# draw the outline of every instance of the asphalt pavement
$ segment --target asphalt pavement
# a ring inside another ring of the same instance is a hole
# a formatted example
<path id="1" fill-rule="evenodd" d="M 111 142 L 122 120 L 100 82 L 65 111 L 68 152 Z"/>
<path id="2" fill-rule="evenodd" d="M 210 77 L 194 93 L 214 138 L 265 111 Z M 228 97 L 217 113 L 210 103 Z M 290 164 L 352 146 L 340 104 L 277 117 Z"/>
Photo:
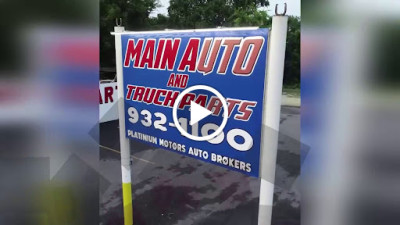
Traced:
<path id="1" fill-rule="evenodd" d="M 162 149 L 158 149 L 141 143 L 131 141 L 132 171 L 133 220 L 135 225 L 253 225 L 257 225 L 257 221 L 260 179 L 246 176 L 246 175 Z M 298 181 L 300 172 L 300 108 L 283 106 L 281 112 L 279 141 L 275 183 L 272 225 L 293 225 L 300 224 L 300 198 Z M 100 181 L 100 219 L 102 225 L 116 225 L 123 224 L 123 216 L 118 122 L 112 121 L 100 124 L 100 173 L 105 178 Z"/>

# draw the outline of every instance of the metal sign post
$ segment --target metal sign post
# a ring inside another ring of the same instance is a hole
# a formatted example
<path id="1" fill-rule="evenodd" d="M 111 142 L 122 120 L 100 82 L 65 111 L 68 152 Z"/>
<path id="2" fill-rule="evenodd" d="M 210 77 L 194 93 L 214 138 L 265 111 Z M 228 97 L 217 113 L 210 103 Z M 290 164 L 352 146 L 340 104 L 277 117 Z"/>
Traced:
<path id="1" fill-rule="evenodd" d="M 267 225 L 271 224 L 272 209 L 274 188 L 275 171 L 276 165 L 276 159 L 278 144 L 278 137 L 280 120 L 281 100 L 282 91 L 286 42 L 287 33 L 288 17 L 283 15 L 273 16 L 272 23 L 272 28 L 270 33 L 267 70 L 267 75 L 265 87 L 264 98 L 263 125 L 260 162 L 261 166 L 260 175 L 261 179 L 258 224 L 261 225 Z"/>
<path id="2" fill-rule="evenodd" d="M 130 146 L 129 139 L 126 138 L 125 133 L 125 107 L 124 96 L 123 73 L 121 41 L 121 35 L 124 31 L 124 27 L 120 26 L 116 26 L 114 29 L 115 40 L 116 58 L 116 67 L 118 90 L 118 104 L 119 126 L 120 145 L 121 159 L 122 186 L 123 198 L 124 222 L 125 225 L 133 225 L 133 217 L 131 183 L 131 171 Z"/>

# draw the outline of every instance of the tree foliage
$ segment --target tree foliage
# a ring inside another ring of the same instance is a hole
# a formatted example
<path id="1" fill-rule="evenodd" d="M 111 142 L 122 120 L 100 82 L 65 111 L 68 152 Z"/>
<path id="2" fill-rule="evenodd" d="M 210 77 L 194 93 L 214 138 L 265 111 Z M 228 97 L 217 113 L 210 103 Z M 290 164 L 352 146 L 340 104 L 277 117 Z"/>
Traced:
<path id="1" fill-rule="evenodd" d="M 101 22 L 100 26 L 101 38 L 101 66 L 114 66 L 114 39 L 109 33 L 113 28 L 115 24 L 115 18 L 122 18 L 125 26 L 127 30 L 159 30 L 167 28 L 174 29 L 184 29 L 211 28 L 220 26 L 231 27 L 250 26 L 271 27 L 272 17 L 268 16 L 267 12 L 259 9 L 262 6 L 269 6 L 268 0 L 171 0 L 168 10 L 168 16 L 160 14 L 153 18 L 148 18 L 151 12 L 158 7 L 157 0 L 101 0 Z M 297 17 L 289 17 L 285 67 L 284 84 L 298 86 L 300 79 L 300 19 Z"/>
<path id="2" fill-rule="evenodd" d="M 141 30 L 146 29 L 149 25 L 151 20 L 149 18 L 150 13 L 158 6 L 157 0 L 100 0 L 100 46 L 100 63 L 102 67 L 112 67 L 115 65 L 114 42 L 114 37 L 110 33 L 114 29 L 116 18 L 122 18 L 123 24 L 127 30 Z"/>
<path id="3" fill-rule="evenodd" d="M 284 84 L 287 85 L 295 86 L 299 87 L 300 83 L 300 31 L 301 33 L 300 26 L 300 19 L 297 17 L 290 16 L 288 23 L 288 29 L 286 49 L 285 57 L 284 80 Z"/>
<path id="4" fill-rule="evenodd" d="M 232 26 L 236 18 L 235 16 L 242 12 L 256 12 L 257 7 L 264 6 L 268 6 L 268 0 L 171 0 L 168 10 L 170 21 L 170 25 L 174 28 L 197 28 L 223 26 Z"/>
<path id="5" fill-rule="evenodd" d="M 236 27 L 245 26 L 257 26 L 265 28 L 265 27 L 269 27 L 271 24 L 271 18 L 269 17 L 268 16 L 267 12 L 262 10 L 258 10 L 256 6 L 252 6 L 244 9 L 243 8 L 235 9 L 234 13 L 233 14 L 230 18 L 233 26 L 238 26 Z"/>

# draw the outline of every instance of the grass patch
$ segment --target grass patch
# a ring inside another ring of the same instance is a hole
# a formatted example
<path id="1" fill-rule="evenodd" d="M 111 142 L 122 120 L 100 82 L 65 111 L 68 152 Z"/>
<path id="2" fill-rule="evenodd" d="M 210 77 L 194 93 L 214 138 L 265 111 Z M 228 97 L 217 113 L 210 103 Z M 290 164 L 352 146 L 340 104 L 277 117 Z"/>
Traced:
<path id="1" fill-rule="evenodd" d="M 300 87 L 296 86 L 284 86 L 283 89 L 283 93 L 286 95 L 293 97 L 300 97 Z"/>

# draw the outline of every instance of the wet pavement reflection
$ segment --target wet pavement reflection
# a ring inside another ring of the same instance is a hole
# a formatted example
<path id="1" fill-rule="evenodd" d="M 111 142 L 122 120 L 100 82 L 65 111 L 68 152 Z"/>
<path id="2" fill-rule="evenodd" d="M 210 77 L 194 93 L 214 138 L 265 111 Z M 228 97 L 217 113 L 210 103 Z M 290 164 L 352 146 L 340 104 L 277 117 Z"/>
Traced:
<path id="1" fill-rule="evenodd" d="M 131 141 L 132 169 L 133 216 L 135 225 L 192 225 L 221 225 L 225 224 L 234 225 L 257 225 L 259 188 L 260 182 L 258 178 L 249 177 L 243 174 L 165 150 L 154 148 L 144 144 Z M 273 224 L 300 224 L 300 198 L 298 184 L 300 169 L 300 121 L 299 108 L 291 107 L 282 107 L 279 140 L 279 145 L 275 183 L 273 215 Z M 122 196 L 120 162 L 119 148 L 118 125 L 117 120 L 101 124 L 100 129 L 100 173 L 105 179 L 100 182 L 100 218 L 102 225 L 123 224 Z"/>

